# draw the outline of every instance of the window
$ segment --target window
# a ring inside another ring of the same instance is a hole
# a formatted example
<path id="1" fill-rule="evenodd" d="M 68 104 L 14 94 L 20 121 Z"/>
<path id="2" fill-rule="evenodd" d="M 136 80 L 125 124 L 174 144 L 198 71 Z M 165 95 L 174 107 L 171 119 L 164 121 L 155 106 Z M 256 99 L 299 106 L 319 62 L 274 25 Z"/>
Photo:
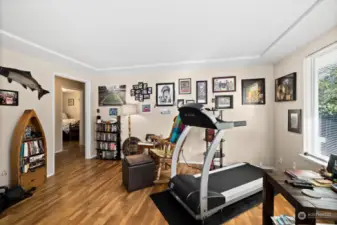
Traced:
<path id="1" fill-rule="evenodd" d="M 304 100 L 304 130 L 305 150 L 311 155 L 326 161 L 331 154 L 337 154 L 337 43 L 314 54 L 307 59 L 306 75 L 311 75 L 309 80 L 305 75 L 304 84 L 305 91 Z"/>

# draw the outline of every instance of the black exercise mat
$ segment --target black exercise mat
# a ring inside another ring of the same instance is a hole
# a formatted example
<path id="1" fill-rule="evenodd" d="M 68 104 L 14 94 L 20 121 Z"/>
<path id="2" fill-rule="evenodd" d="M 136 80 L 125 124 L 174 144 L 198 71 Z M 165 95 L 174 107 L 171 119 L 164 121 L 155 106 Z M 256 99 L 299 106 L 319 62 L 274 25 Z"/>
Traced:
<path id="1" fill-rule="evenodd" d="M 203 224 L 199 221 L 195 220 L 177 200 L 170 194 L 169 190 L 165 190 L 165 191 L 149 195 L 166 220 L 170 225 L 196 225 Z M 240 201 L 229 206 L 228 206 L 221 211 L 215 214 L 208 218 L 204 221 L 204 225 L 217 225 L 222 224 L 228 221 L 246 211 L 256 206 L 262 202 L 262 192 L 258 193 Z"/>

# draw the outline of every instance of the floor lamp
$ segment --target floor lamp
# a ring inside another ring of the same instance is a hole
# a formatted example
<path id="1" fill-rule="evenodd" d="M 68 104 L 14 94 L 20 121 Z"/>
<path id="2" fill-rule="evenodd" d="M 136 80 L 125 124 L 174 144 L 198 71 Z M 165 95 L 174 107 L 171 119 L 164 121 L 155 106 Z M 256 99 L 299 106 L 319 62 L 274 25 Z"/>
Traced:
<path id="1" fill-rule="evenodd" d="M 136 104 L 125 104 L 127 105 L 123 105 L 122 110 L 122 115 L 124 116 L 128 116 L 128 152 L 131 153 L 133 149 L 130 149 L 134 146 L 131 146 L 131 139 L 132 141 L 131 132 L 131 116 L 133 115 L 137 115 L 138 113 L 138 105 Z M 136 148 L 137 150 L 137 147 Z"/>

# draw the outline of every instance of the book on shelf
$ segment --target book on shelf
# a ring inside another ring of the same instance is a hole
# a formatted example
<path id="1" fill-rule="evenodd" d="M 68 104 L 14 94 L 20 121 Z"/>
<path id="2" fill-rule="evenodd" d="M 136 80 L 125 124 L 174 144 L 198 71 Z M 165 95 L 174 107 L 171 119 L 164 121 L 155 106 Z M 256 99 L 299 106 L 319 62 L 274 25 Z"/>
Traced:
<path id="1" fill-rule="evenodd" d="M 20 169 L 22 173 L 27 173 L 31 169 L 33 169 L 41 166 L 45 164 L 45 156 L 44 151 L 43 144 L 42 140 L 36 140 L 32 141 L 26 141 L 22 143 L 20 153 L 20 159 L 21 157 L 20 164 Z"/>

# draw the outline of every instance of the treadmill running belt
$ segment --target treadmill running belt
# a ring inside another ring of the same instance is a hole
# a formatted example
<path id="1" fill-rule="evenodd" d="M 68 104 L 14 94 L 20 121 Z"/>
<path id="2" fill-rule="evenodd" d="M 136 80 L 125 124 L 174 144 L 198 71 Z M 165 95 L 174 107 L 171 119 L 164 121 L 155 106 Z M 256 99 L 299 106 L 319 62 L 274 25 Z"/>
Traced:
<path id="1" fill-rule="evenodd" d="M 264 174 L 264 171 L 260 168 L 253 166 L 249 164 L 245 164 L 245 165 L 226 170 L 213 173 L 209 175 L 209 177 L 208 186 L 209 190 L 215 191 L 219 193 L 221 193 L 256 180 L 262 178 Z M 201 177 L 197 177 L 198 181 L 200 182 Z"/>

